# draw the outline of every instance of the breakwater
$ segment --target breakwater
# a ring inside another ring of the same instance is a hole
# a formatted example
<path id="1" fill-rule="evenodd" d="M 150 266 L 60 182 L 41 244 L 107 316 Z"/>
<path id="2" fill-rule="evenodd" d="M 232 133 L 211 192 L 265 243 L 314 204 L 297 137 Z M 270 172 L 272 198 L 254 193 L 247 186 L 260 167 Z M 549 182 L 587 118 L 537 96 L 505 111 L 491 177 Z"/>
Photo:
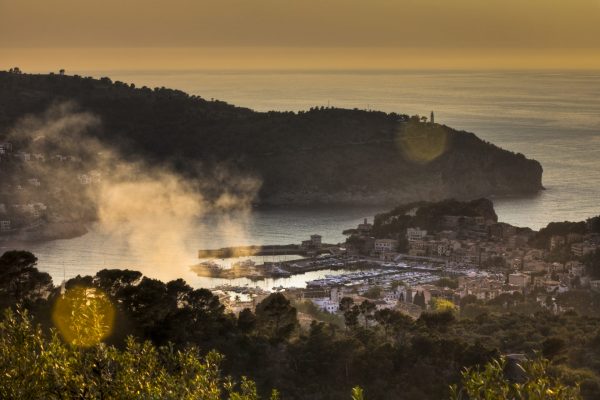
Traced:
<path id="1" fill-rule="evenodd" d="M 306 249 L 299 245 L 290 244 L 288 245 L 265 245 L 243 246 L 237 246 L 208 250 L 199 250 L 198 255 L 199 258 L 230 258 L 239 257 L 262 256 L 293 255 L 316 255 L 330 253 L 332 248 L 329 246 L 325 246 L 315 249 L 316 248 Z"/>

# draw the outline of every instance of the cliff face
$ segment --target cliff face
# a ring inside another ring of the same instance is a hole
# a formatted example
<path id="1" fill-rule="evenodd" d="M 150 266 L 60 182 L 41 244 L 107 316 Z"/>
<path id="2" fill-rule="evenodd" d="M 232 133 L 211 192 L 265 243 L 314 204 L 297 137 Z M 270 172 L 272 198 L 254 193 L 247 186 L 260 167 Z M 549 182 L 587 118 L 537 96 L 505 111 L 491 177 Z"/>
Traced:
<path id="1" fill-rule="evenodd" d="M 0 72 L 0 138 L 20 118 L 26 114 L 44 112 L 51 104 L 67 101 L 75 102 L 81 110 L 93 112 L 101 118 L 103 124 L 88 133 L 125 153 L 172 166 L 184 175 L 192 177 L 217 165 L 225 165 L 232 170 L 260 177 L 262 185 L 258 200 L 263 204 L 358 203 L 394 203 L 421 200 L 437 200 L 450 197 L 461 199 L 498 195 L 517 195 L 534 193 L 542 189 L 542 167 L 538 162 L 504 150 L 481 140 L 471 133 L 461 132 L 436 124 L 421 123 L 401 114 L 338 109 L 315 109 L 300 113 L 282 112 L 260 113 L 216 101 L 209 101 L 174 90 L 141 88 L 137 89 L 123 83 L 102 79 L 49 75 L 18 75 Z"/>

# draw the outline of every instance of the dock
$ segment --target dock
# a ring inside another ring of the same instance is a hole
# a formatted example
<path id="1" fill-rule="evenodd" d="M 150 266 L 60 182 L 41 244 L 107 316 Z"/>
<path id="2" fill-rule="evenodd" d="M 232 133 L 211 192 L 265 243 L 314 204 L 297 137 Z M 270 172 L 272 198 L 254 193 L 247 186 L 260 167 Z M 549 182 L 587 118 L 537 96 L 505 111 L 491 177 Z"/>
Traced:
<path id="1" fill-rule="evenodd" d="M 333 245 L 329 246 L 325 245 L 319 248 L 308 249 L 296 244 L 290 244 L 288 245 L 275 245 L 241 246 L 227 247 L 218 249 L 206 250 L 199 250 L 198 257 L 202 259 L 207 258 L 217 258 L 221 259 L 239 257 L 262 256 L 295 255 L 307 256 L 314 255 L 327 254 L 332 252 Z"/>

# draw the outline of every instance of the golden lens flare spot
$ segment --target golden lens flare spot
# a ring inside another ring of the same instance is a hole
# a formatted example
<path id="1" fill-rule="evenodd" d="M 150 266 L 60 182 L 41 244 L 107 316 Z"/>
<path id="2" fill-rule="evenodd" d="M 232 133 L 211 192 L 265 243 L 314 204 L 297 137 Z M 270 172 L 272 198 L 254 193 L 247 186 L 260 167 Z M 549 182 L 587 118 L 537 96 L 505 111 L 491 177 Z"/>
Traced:
<path id="1" fill-rule="evenodd" d="M 434 124 L 419 122 L 410 122 L 400 129 L 397 138 L 398 144 L 405 158 L 411 161 L 419 163 L 428 163 L 434 160 L 443 154 L 447 148 L 447 134 L 444 129 Z"/>
<path id="2" fill-rule="evenodd" d="M 97 344 L 110 335 L 112 331 L 114 322 L 115 311 L 113 306 L 106 295 L 98 289 L 87 287 L 75 287 L 68 290 L 58 298 L 53 308 L 52 317 L 53 322 L 65 341 L 76 346 L 89 347 Z"/>

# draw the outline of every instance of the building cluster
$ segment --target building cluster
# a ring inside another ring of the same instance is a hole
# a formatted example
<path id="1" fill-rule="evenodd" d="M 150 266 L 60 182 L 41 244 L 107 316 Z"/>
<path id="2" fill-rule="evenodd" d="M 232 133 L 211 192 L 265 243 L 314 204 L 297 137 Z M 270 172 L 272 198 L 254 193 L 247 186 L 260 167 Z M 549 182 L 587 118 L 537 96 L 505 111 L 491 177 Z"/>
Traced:
<path id="1" fill-rule="evenodd" d="M 13 205 L 0 204 L 0 233 L 10 233 L 20 227 L 26 227 L 30 229 L 38 226 L 41 224 L 40 219 L 46 213 L 47 207 L 44 203 L 37 202 L 35 203 L 11 204 Z"/>
<path id="2" fill-rule="evenodd" d="M 528 244 L 534 232 L 480 217 L 458 216 L 443 216 L 442 229 L 437 232 L 429 232 L 418 227 L 408 227 L 405 232 L 406 251 L 402 254 L 396 250 L 401 239 L 378 239 L 364 240 L 372 235 L 372 225 L 365 221 L 351 232 L 354 237 L 360 237 L 368 246 L 369 256 L 385 261 L 396 261 L 401 268 L 400 261 L 409 259 L 445 263 L 445 268 L 440 269 L 440 277 L 449 274 L 453 277 L 451 287 L 444 286 L 444 279 L 434 284 L 430 282 L 398 285 L 391 281 L 380 286 L 381 294 L 375 299 L 362 296 L 372 288 L 372 284 L 365 282 L 355 285 L 338 286 L 334 285 L 308 289 L 304 293 L 304 297 L 323 310 L 330 312 L 339 312 L 339 301 L 341 297 L 352 297 L 356 303 L 366 300 L 374 302 L 377 308 L 394 308 L 414 311 L 416 305 L 421 310 L 427 309 L 439 299 L 447 300 L 459 306 L 467 296 L 484 302 L 496 299 L 503 295 L 521 294 L 526 295 L 535 294 L 540 305 L 559 312 L 562 308 L 556 302 L 556 295 L 575 289 L 587 288 L 600 291 L 600 280 L 594 280 L 586 271 L 582 258 L 600 248 L 600 234 L 572 234 L 550 237 L 547 249 L 533 248 Z M 553 261 L 551 254 L 562 249 L 563 262 Z M 508 301 L 505 295 L 501 302 Z"/>
<path id="3" fill-rule="evenodd" d="M 23 230 L 34 230 L 48 221 L 60 221 L 64 218 L 57 214 L 57 207 L 53 207 L 52 193 L 59 193 L 67 188 L 71 189 L 73 184 L 89 185 L 101 182 L 102 174 L 98 171 L 93 171 L 82 173 L 73 172 L 81 169 L 82 158 L 72 155 L 50 154 L 22 151 L 10 142 L 0 142 L 0 180 L 3 184 L 0 188 L 0 233 L 6 237 Z M 73 176 L 72 180 L 65 179 L 65 176 Z M 67 172 L 58 170 L 65 168 Z"/>

